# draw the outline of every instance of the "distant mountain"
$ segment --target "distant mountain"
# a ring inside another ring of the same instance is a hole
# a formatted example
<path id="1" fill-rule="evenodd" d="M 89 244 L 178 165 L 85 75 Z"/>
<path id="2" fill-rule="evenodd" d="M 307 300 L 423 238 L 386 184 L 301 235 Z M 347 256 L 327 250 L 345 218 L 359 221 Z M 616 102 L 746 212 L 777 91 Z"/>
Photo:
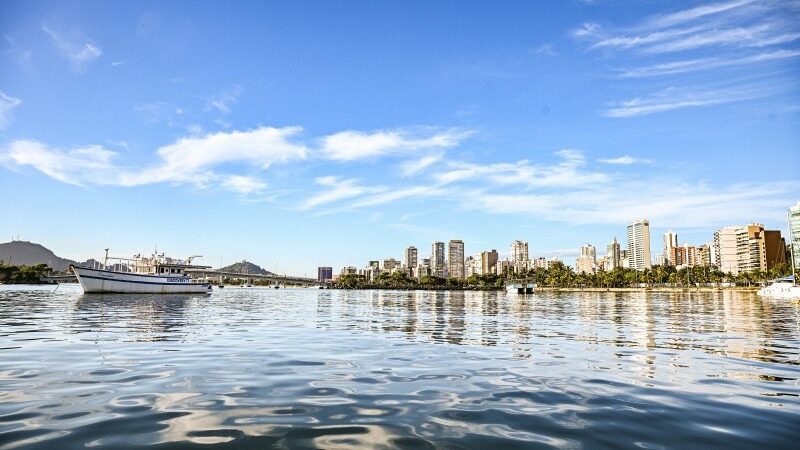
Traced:
<path id="1" fill-rule="evenodd" d="M 243 260 L 243 261 L 235 263 L 220 269 L 219 270 L 224 272 L 228 272 L 244 274 L 273 275 L 273 273 L 265 270 L 259 266 L 250 262 Z"/>
<path id="2" fill-rule="evenodd" d="M 54 270 L 60 272 L 66 271 L 70 264 L 78 264 L 77 262 L 56 256 L 52 251 L 39 244 L 26 241 L 10 241 L 12 242 L 0 243 L 0 261 L 6 264 L 15 265 L 29 265 L 46 264 Z"/>

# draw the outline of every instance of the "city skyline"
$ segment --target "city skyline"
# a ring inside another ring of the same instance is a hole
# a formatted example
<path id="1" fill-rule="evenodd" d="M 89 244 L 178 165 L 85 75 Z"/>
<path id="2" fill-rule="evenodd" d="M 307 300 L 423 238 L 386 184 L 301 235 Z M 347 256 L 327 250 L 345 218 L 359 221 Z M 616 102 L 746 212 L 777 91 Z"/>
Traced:
<path id="1" fill-rule="evenodd" d="M 123 257 L 157 248 L 177 257 L 201 253 L 210 266 L 247 259 L 275 272 L 313 275 L 320 265 L 339 267 L 387 254 L 399 258 L 406 245 L 416 245 L 422 257 L 432 242 L 457 238 L 466 243 L 465 256 L 495 247 L 503 255 L 515 239 L 531 242 L 531 255 L 575 259 L 584 241 L 602 250 L 637 216 L 651 220 L 652 254 L 660 252 L 662 234 L 670 229 L 687 242 L 703 245 L 717 228 L 757 222 L 786 234 L 786 205 L 795 205 L 800 186 L 797 173 L 780 169 L 800 166 L 800 95 L 799 38 L 792 27 L 800 8 L 789 1 L 641 2 L 633 8 L 619 1 L 577 1 L 509 2 L 504 9 L 474 2 L 455 10 L 452 5 L 408 2 L 401 15 L 388 4 L 361 3 L 345 9 L 321 2 L 319 17 L 293 2 L 243 5 L 193 4 L 75 2 L 68 5 L 53 1 L 7 3 L 2 6 L 0 60 L 0 199 L 6 207 L 0 234 L 41 243 L 65 257 L 80 260 L 101 256 L 104 247 Z"/>

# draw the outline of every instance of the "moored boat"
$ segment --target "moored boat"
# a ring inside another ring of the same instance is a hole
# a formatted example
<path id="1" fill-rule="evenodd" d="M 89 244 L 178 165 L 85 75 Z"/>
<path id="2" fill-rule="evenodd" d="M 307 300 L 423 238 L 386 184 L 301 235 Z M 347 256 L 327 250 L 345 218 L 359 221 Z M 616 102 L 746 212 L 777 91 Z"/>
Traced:
<path id="1" fill-rule="evenodd" d="M 514 283 L 506 285 L 506 292 L 512 294 L 531 294 L 535 291 L 536 285 L 532 283 Z"/>
<path id="2" fill-rule="evenodd" d="M 758 291 L 758 295 L 769 298 L 787 300 L 800 300 L 800 286 L 796 286 L 794 282 L 795 281 L 794 276 L 790 276 L 775 280 L 768 285 L 762 288 Z"/>
<path id="3" fill-rule="evenodd" d="M 166 257 L 162 254 L 145 257 L 137 255 L 132 258 L 111 258 L 120 262 L 109 266 L 107 256 L 101 267 L 97 268 L 70 266 L 85 293 L 132 293 L 143 294 L 147 293 L 160 294 L 185 293 L 209 293 L 212 289 L 212 284 L 205 282 L 196 282 L 187 274 L 186 269 L 208 269 L 208 266 L 191 265 L 191 261 L 194 257 L 189 258 L 185 261 Z"/>

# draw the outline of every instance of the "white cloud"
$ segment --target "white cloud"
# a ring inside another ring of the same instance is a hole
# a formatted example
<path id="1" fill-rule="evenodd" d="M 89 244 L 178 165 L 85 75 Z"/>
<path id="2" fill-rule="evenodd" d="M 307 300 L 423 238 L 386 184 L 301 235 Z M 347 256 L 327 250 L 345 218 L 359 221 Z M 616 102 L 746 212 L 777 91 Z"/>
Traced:
<path id="1" fill-rule="evenodd" d="M 421 157 L 422 158 L 415 160 L 410 160 L 402 163 L 400 167 L 402 176 L 407 177 L 417 175 L 432 165 L 442 160 L 444 154 L 438 154 Z"/>
<path id="2" fill-rule="evenodd" d="M 10 161 L 19 166 L 30 166 L 55 179 L 66 183 L 81 186 L 88 184 L 115 184 L 114 167 L 111 162 L 116 153 L 96 145 L 76 148 L 68 150 L 62 150 L 48 147 L 40 142 L 29 140 L 17 140 L 8 145 L 2 152 L 3 159 Z"/>
<path id="3" fill-rule="evenodd" d="M 364 194 L 382 192 L 387 188 L 378 186 L 374 187 L 363 186 L 358 184 L 358 180 L 352 179 L 344 179 L 334 176 L 321 177 L 316 179 L 316 184 L 322 187 L 321 192 L 313 196 L 301 204 L 300 209 L 305 210 L 335 202 L 360 196 Z"/>
<path id="4" fill-rule="evenodd" d="M 581 168 L 586 164 L 583 154 L 573 149 L 564 149 L 555 153 L 563 160 L 555 164 L 534 164 L 525 160 L 509 163 L 479 164 L 475 163 L 453 162 L 448 164 L 449 170 L 438 171 L 434 177 L 441 185 L 459 182 L 480 180 L 499 185 L 521 185 L 529 188 L 556 187 L 565 187 L 581 185 L 588 183 L 603 183 L 608 181 L 608 176 L 600 172 L 586 171 Z"/>
<path id="5" fill-rule="evenodd" d="M 663 28 L 677 25 L 708 16 L 725 12 L 753 3 L 755 0 L 737 0 L 727 2 L 713 3 L 702 5 L 673 13 L 654 17 L 646 21 L 645 25 L 650 27 Z"/>
<path id="6" fill-rule="evenodd" d="M 267 184 L 257 178 L 238 175 L 230 175 L 224 177 L 221 183 L 223 187 L 238 194 L 247 195 L 260 192 L 267 188 Z"/>
<path id="7" fill-rule="evenodd" d="M 20 106 L 23 102 L 18 98 L 12 97 L 5 94 L 4 92 L 0 91 L 0 130 L 5 129 L 10 123 L 13 110 Z"/>
<path id="8" fill-rule="evenodd" d="M 652 162 L 651 160 L 647 159 L 639 158 L 635 158 L 628 155 L 618 157 L 614 158 L 602 159 L 598 159 L 598 161 L 603 163 L 617 165 L 621 165 L 644 164 L 648 164 Z"/>
<path id="9" fill-rule="evenodd" d="M 53 42 L 60 52 L 68 61 L 72 70 L 76 72 L 83 72 L 87 64 L 98 58 L 102 55 L 102 50 L 96 45 L 89 40 L 78 34 L 74 33 L 68 37 L 45 26 L 42 26 L 43 31 L 50 36 Z"/>
<path id="10" fill-rule="evenodd" d="M 451 129 L 426 135 L 421 132 L 398 130 L 380 131 L 369 133 L 353 130 L 342 131 L 323 138 L 321 152 L 327 158 L 340 161 L 351 161 L 412 152 L 424 149 L 444 149 L 454 147 L 471 134 L 471 132 L 457 129 Z"/>
<path id="11" fill-rule="evenodd" d="M 772 220 L 779 221 L 786 204 L 790 204 L 793 195 L 800 187 L 799 182 L 782 182 L 725 186 L 713 188 L 701 183 L 676 184 L 672 179 L 664 183 L 654 180 L 647 182 L 629 182 L 620 181 L 604 186 L 592 186 L 567 192 L 518 194 L 474 191 L 469 194 L 470 201 L 463 204 L 464 208 L 499 214 L 509 214 L 542 218 L 546 220 L 576 224 L 623 224 L 637 217 L 647 217 L 651 222 L 686 227 L 720 226 L 751 221 L 757 216 L 760 220 Z"/>
<path id="12" fill-rule="evenodd" d="M 157 151 L 160 161 L 154 165 L 136 173 L 124 173 L 121 178 L 122 184 L 130 186 L 163 182 L 170 182 L 204 184 L 210 175 L 209 171 L 216 166 L 224 164 L 243 163 L 263 169 L 275 163 L 282 163 L 306 158 L 307 150 L 305 145 L 291 141 L 301 131 L 301 127 L 286 127 L 282 128 L 262 127 L 247 131 L 220 132 L 206 135 L 179 139 L 175 143 L 160 147 Z"/>

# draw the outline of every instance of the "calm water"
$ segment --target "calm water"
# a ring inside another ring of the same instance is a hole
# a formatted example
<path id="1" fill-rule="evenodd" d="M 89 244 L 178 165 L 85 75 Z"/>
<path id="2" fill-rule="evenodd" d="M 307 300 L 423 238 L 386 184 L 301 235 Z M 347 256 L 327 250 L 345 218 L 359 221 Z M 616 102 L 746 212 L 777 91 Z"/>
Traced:
<path id="1" fill-rule="evenodd" d="M 0 448 L 267 448 L 271 447 L 472 448 L 796 448 L 800 431 L 800 307 L 744 294 L 543 294 L 525 298 L 498 293 L 283 290 L 227 288 L 209 295 L 171 296 L 83 296 L 77 286 L 34 288 L 0 286 Z"/>

